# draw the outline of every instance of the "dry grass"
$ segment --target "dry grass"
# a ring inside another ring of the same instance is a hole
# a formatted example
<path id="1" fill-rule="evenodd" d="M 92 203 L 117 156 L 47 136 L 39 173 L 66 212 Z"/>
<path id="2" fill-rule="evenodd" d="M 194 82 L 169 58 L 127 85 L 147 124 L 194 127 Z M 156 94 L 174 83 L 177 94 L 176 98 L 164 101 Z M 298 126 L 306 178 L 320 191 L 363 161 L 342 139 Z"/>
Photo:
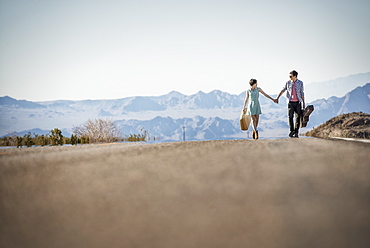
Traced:
<path id="1" fill-rule="evenodd" d="M 370 148 L 368 144 L 302 138 L 298 139 L 185 142 L 144 145 L 113 144 L 109 145 L 92 145 L 73 147 L 51 147 L 8 150 L 0 156 L 0 247 L 255 247 L 370 247 L 370 217 Z"/>

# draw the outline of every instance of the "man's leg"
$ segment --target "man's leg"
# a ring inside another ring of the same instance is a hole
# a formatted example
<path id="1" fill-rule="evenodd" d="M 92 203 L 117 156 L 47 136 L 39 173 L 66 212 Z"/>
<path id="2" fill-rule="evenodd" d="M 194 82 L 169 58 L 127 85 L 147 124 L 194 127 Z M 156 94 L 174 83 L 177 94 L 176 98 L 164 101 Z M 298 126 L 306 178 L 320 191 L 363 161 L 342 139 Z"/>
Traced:
<path id="1" fill-rule="evenodd" d="M 302 114 L 301 103 L 297 103 L 295 109 L 295 115 L 296 119 L 295 124 L 295 137 L 299 137 L 298 136 L 300 126 L 301 118 Z"/>
<path id="2" fill-rule="evenodd" d="M 290 132 L 289 136 L 292 137 L 293 137 L 295 128 L 294 125 L 293 116 L 294 118 L 294 104 L 292 103 L 288 103 L 288 112 L 289 120 Z"/>

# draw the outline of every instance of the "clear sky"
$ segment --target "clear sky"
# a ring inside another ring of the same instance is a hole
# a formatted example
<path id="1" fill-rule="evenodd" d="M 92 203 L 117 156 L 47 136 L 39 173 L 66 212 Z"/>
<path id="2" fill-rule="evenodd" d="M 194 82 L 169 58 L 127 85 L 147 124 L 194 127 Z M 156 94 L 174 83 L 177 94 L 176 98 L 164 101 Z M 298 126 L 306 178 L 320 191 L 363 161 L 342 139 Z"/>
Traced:
<path id="1" fill-rule="evenodd" d="M 185 94 L 194 94 L 200 90 L 206 92 L 216 89 L 236 94 L 244 91 L 250 78 L 256 78 L 261 88 L 269 94 L 278 94 L 292 69 L 299 71 L 299 78 L 305 83 L 318 82 L 370 71 L 370 0 L 304 0 L 300 1 L 230 0 L 44 0 L 0 0 L 0 96 L 8 95 L 15 98 L 38 101 L 64 99 L 74 100 L 91 99 L 113 99 L 131 96 L 157 96 L 175 90 Z"/>

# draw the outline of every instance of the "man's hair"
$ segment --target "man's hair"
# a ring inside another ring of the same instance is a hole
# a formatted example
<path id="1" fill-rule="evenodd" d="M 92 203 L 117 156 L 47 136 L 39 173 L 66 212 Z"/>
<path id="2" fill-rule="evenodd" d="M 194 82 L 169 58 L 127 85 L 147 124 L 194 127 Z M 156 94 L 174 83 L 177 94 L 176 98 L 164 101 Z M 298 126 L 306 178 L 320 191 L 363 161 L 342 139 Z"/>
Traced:
<path id="1" fill-rule="evenodd" d="M 255 79 L 251 79 L 249 82 L 250 86 L 252 86 L 257 83 L 257 80 Z"/>
<path id="2" fill-rule="evenodd" d="M 294 70 L 290 72 L 290 74 L 296 77 L 298 76 L 298 72 Z"/>

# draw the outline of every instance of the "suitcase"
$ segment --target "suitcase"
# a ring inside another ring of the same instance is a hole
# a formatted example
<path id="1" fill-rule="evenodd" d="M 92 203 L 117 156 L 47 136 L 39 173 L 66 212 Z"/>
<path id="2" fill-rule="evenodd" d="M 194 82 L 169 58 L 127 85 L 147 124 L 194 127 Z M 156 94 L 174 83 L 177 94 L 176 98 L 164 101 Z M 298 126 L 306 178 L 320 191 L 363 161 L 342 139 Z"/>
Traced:
<path id="1" fill-rule="evenodd" d="M 309 120 L 310 113 L 311 114 L 314 110 L 314 106 L 312 105 L 308 105 L 303 111 L 301 119 L 301 128 L 304 127 L 306 127 Z"/>
<path id="2" fill-rule="evenodd" d="M 247 111 L 242 110 L 240 117 L 240 127 L 242 131 L 247 131 L 249 127 L 251 121 L 251 117 L 250 115 L 246 115 L 246 113 Z"/>

